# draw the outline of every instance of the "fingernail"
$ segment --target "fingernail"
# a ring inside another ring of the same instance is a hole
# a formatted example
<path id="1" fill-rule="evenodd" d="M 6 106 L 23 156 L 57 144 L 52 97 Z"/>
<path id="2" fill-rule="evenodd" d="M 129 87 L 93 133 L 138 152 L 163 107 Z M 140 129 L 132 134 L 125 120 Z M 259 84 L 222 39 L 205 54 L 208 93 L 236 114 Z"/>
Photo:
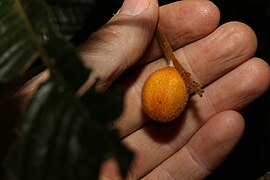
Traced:
<path id="1" fill-rule="evenodd" d="M 119 14 L 133 15 L 137 15 L 144 11 L 148 6 L 150 2 L 150 0 L 125 0 L 119 12 Z"/>

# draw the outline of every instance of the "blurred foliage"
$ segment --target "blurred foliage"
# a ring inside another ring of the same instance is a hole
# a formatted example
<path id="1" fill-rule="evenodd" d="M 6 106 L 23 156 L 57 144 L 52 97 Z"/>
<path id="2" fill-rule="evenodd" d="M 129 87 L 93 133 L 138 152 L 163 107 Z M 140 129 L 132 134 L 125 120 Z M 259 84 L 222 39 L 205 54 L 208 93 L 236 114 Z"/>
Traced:
<path id="1" fill-rule="evenodd" d="M 117 87 L 106 93 L 95 92 L 95 86 L 81 97 L 77 97 L 76 93 L 89 77 L 90 71 L 84 67 L 72 44 L 68 40 L 82 27 L 86 20 L 85 16 L 90 12 L 91 8 L 84 10 L 95 2 L 93 0 L 75 1 L 68 0 L 50 2 L 52 10 L 45 1 L 35 0 L 22 1 L 16 0 L 1 0 L 0 5 L 0 88 L 1 95 L 4 99 L 0 106 L 14 108 L 3 116 L 1 111 L 1 121 L 0 142 L 0 152 L 5 154 L 12 139 L 15 143 L 10 149 L 7 157 L 1 153 L 1 159 L 5 159 L 4 164 L 7 168 L 11 179 L 24 179 L 28 180 L 35 179 L 98 179 L 99 169 L 102 162 L 109 158 L 115 158 L 118 162 L 121 171 L 124 177 L 132 160 L 132 154 L 126 147 L 121 144 L 117 131 L 107 129 L 106 124 L 119 116 L 122 111 L 123 101 L 123 92 Z M 12 88 L 17 89 L 24 83 L 24 78 L 30 79 L 39 72 L 29 73 L 39 64 L 48 69 L 50 76 L 38 89 L 33 96 L 26 110 L 18 122 L 13 122 L 18 118 L 15 114 L 18 103 L 9 99 L 16 90 L 9 92 Z M 5 102 L 13 104 L 8 106 Z M 16 136 L 11 134 L 16 131 Z M 73 5 L 78 2 L 78 6 Z M 27 78 L 24 73 L 28 74 Z"/>
<path id="2" fill-rule="evenodd" d="M 53 20 L 60 32 L 64 35 L 69 39 L 73 37 L 82 27 L 88 19 L 90 16 L 91 11 L 92 12 L 94 7 L 97 3 L 96 0 L 46 0 L 46 1 L 51 8 L 53 12 L 54 17 Z"/>
<path id="3" fill-rule="evenodd" d="M 269 154 L 270 148 L 270 137 L 269 133 L 270 125 L 270 113 L 269 109 L 270 95 L 269 91 L 253 103 L 241 111 L 246 121 L 246 129 L 243 138 L 229 157 L 208 179 L 255 179 L 261 176 L 270 169 L 270 158 Z M 52 13 L 50 13 L 52 21 L 58 30 L 64 35 L 65 39 L 69 39 L 75 44 L 80 44 L 94 31 L 109 20 L 121 5 L 122 0 L 95 0 L 45 0 L 51 7 Z M 261 57 L 270 65 L 270 52 L 268 49 L 270 41 L 270 4 L 269 0 L 248 0 L 244 1 L 238 0 L 212 0 L 217 5 L 221 12 L 221 23 L 225 23 L 229 21 L 240 21 L 245 23 L 252 27 L 258 38 L 258 49 L 255 56 Z M 5 96 L 6 93 L 1 93 L 7 91 L 11 94 L 30 77 L 21 76 L 23 72 L 28 71 L 32 63 L 36 63 L 34 56 L 33 61 L 24 60 L 19 61 L 15 69 L 9 70 L 17 73 L 3 76 L 7 78 L 4 82 L 14 78 L 17 80 L 7 84 L 0 84 L 0 100 L 1 113 L 8 114 L 9 117 L 4 116 L 0 117 L 0 161 L 10 140 L 16 137 L 10 132 L 14 124 L 14 120 L 17 119 L 16 113 L 9 113 L 16 111 L 16 107 L 12 106 L 7 106 L 5 103 L 9 96 Z M 3 59 L 15 59 L 22 53 L 14 53 L 31 46 L 31 42 L 32 36 L 24 32 L 23 28 L 13 21 L 13 25 L 8 29 L 3 28 L 3 23 L 8 22 L 14 12 L 15 9 L 3 10 L 4 5 L 14 1 L 8 0 L 0 0 L 0 66 L 7 67 L 2 64 L 3 62 L 8 64 L 13 63 Z M 99 95 L 89 95 L 75 101 L 82 105 L 88 109 L 91 105 L 90 96 L 94 98 L 93 103 L 98 101 Z M 19 44 L 8 51 L 6 47 L 8 47 L 16 41 L 18 37 L 25 39 Z M 166 4 L 175 1 L 171 0 L 159 0 L 160 5 Z M 22 19 L 21 15 L 15 15 L 18 22 Z M 102 111 L 102 109 L 90 109 L 89 112 L 94 111 Z M 28 53 L 25 57 L 31 56 L 30 47 Z M 85 105 L 86 99 L 90 104 Z M 59 93 L 54 89 L 53 93 Z M 68 88 L 69 93 L 73 92 Z M 116 155 L 115 158 L 122 158 Z M 15 90 L 10 92 L 10 88 Z M 115 113 L 111 115 L 115 118 Z M 94 115 L 96 119 L 100 117 Z M 112 101 L 118 101 L 117 98 Z M 117 133 L 113 132 L 115 137 Z M 56 142 L 51 141 L 53 145 Z M 34 7 L 31 3 L 30 7 Z M 106 107 L 110 107 L 109 103 Z M 68 93 L 65 90 L 64 94 Z M 100 99 L 107 99 L 103 97 Z M 59 128 L 61 126 L 54 126 Z M 97 125 L 103 127 L 103 125 Z"/>

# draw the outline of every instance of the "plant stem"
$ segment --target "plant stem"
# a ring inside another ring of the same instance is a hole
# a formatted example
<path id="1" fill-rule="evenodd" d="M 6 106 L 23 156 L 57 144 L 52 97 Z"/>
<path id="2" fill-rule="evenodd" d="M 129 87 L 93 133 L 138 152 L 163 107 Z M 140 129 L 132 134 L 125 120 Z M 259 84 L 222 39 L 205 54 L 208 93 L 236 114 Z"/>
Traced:
<path id="1" fill-rule="evenodd" d="M 161 27 L 160 23 L 158 23 L 156 30 L 156 34 L 155 34 L 161 48 L 169 65 L 173 64 L 174 66 L 177 70 L 184 80 L 188 88 L 189 89 L 195 91 L 201 98 L 202 96 L 204 91 L 201 88 L 198 82 L 194 81 L 192 78 L 190 73 L 184 69 L 184 68 L 179 62 L 176 58 L 170 45 L 168 40 Z"/>

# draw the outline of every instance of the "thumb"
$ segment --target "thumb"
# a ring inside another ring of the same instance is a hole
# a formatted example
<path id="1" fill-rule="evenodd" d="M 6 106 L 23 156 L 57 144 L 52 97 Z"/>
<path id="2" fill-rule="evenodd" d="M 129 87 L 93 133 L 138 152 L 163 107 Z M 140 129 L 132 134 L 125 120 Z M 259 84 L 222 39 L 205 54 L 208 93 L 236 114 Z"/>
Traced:
<path id="1" fill-rule="evenodd" d="M 144 53 L 152 39 L 158 19 L 158 4 L 157 0 L 125 0 L 122 6 L 115 16 L 113 16 L 111 20 L 90 36 L 86 42 L 79 47 L 79 53 L 81 56 L 86 67 L 93 69 L 91 75 L 87 83 L 81 89 L 81 93 L 86 91 L 91 85 L 95 78 L 100 78 L 101 80 L 98 85 L 98 89 L 104 90 L 122 73 L 128 68 L 138 61 L 138 60 Z"/>

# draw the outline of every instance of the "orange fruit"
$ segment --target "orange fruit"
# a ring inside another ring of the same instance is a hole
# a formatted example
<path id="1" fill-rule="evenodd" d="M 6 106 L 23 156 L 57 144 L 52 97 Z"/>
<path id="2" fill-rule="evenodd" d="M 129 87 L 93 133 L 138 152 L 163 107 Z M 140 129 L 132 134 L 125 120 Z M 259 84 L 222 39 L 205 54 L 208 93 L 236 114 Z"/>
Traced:
<path id="1" fill-rule="evenodd" d="M 143 108 L 147 115 L 154 120 L 160 122 L 168 122 L 173 120 L 178 117 L 185 107 L 187 103 L 189 95 L 188 90 L 185 83 L 183 79 L 178 72 L 175 67 L 166 67 L 156 71 L 149 76 L 146 80 L 143 87 L 142 92 L 142 102 Z"/>

